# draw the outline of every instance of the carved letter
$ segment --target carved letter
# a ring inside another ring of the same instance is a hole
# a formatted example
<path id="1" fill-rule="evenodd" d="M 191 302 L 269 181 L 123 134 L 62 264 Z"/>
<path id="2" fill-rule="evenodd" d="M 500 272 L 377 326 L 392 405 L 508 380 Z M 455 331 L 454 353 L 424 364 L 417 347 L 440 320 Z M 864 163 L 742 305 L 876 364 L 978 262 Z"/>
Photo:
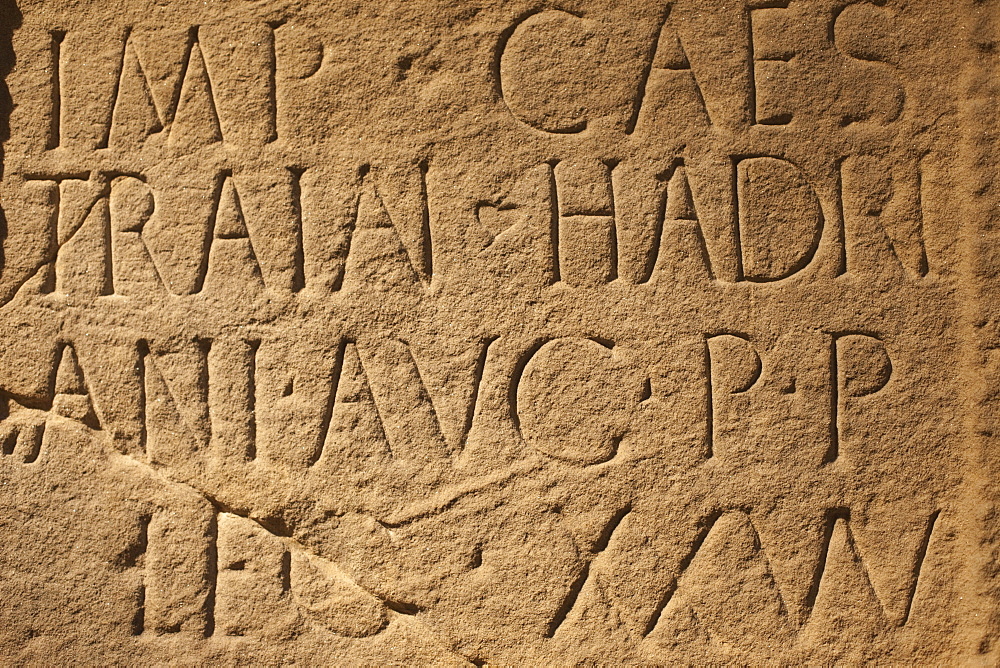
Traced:
<path id="1" fill-rule="evenodd" d="M 669 20 L 670 8 L 660 25 L 640 79 L 631 114 L 626 125 L 626 134 L 632 134 L 637 128 L 640 118 L 662 118 L 665 122 L 703 125 L 712 123 L 703 95 L 680 38 Z"/>
<path id="2" fill-rule="evenodd" d="M 553 229 L 551 237 L 553 242 L 553 276 L 556 281 L 562 280 L 572 287 L 601 285 L 618 278 L 618 251 L 614 196 L 613 173 L 614 164 L 593 161 L 588 163 L 557 163 L 553 168 Z"/>
<path id="3" fill-rule="evenodd" d="M 737 411 L 730 401 L 731 395 L 741 394 L 748 391 L 756 384 L 762 373 L 762 363 L 760 357 L 746 336 L 734 334 L 721 334 L 706 338 L 707 409 L 706 414 L 707 425 L 706 432 L 707 447 L 706 452 L 707 458 L 724 454 L 724 449 L 719 447 L 719 436 L 732 431 L 731 421 Z"/>
<path id="4" fill-rule="evenodd" d="M 839 274 L 854 273 L 865 276 L 890 278 L 902 272 L 912 278 L 923 278 L 929 271 L 923 225 L 923 190 L 922 165 L 916 162 L 911 172 L 906 166 L 895 168 L 885 160 L 876 156 L 854 156 L 841 163 L 842 208 L 844 220 L 843 247 Z M 899 178 L 902 170 L 906 178 Z"/>
<path id="5" fill-rule="evenodd" d="M 776 81 L 781 81 L 785 64 L 794 56 L 794 52 L 782 47 L 776 47 L 758 38 L 757 24 L 766 22 L 773 15 L 788 7 L 786 1 L 761 8 L 752 8 L 748 12 L 750 60 L 750 77 L 751 87 L 750 98 L 751 120 L 752 124 L 775 125 L 786 125 L 791 122 L 792 114 L 775 107 L 766 90 L 762 95 L 761 82 L 769 82 L 772 90 L 783 86 L 775 86 Z"/>
<path id="6" fill-rule="evenodd" d="M 824 218 L 817 195 L 798 168 L 785 160 L 769 157 L 739 159 L 736 164 L 737 231 L 738 255 L 743 279 L 754 282 L 770 282 L 789 277 L 805 268 L 815 256 L 823 229 Z"/>
<path id="7" fill-rule="evenodd" d="M 846 401 L 850 398 L 857 398 L 867 396 L 879 391 L 888 384 L 892 373 L 892 364 L 883 342 L 872 335 L 846 332 L 834 334 L 832 338 L 831 367 L 831 409 L 830 446 L 824 459 L 825 464 L 836 461 L 839 456 L 842 428 L 840 415 Z"/>
<path id="8" fill-rule="evenodd" d="M 834 17 L 831 29 L 834 45 L 850 64 L 844 74 L 845 101 L 836 105 L 841 114 L 840 122 L 845 126 L 852 123 L 870 121 L 885 125 L 898 119 L 903 110 L 906 94 L 893 61 L 898 57 L 898 48 L 892 41 L 899 30 L 889 22 L 886 9 L 869 2 L 858 2 L 847 6 Z"/>
<path id="9" fill-rule="evenodd" d="M 515 425 L 528 445 L 548 456 L 582 465 L 590 465 L 607 461 L 615 456 L 622 440 L 628 431 L 628 417 L 642 399 L 644 385 L 613 350 L 613 344 L 585 338 L 563 338 L 548 342 L 532 350 L 512 380 L 512 415 Z"/>
<path id="10" fill-rule="evenodd" d="M 180 83 L 180 90 L 175 118 L 170 130 L 168 144 L 178 148 L 193 150 L 207 144 L 221 141 L 223 137 L 211 79 L 200 43 L 197 28 L 192 32 L 183 79 Z"/>
<path id="11" fill-rule="evenodd" d="M 416 169 L 384 170 L 373 171 L 365 165 L 359 172 L 352 208 L 345 223 L 342 240 L 334 254 L 343 257 L 339 275 L 334 278 L 332 289 L 339 290 L 346 284 L 382 285 L 427 284 L 431 280 L 433 269 L 433 242 L 430 227 L 426 188 L 426 164 L 419 164 Z M 398 191 L 388 191 L 386 180 L 399 187 Z"/>
<path id="12" fill-rule="evenodd" d="M 46 144 L 46 149 L 55 149 L 61 145 L 62 131 L 62 45 L 66 35 L 66 31 L 51 31 L 51 53 L 52 85 L 49 133 Z"/>
<path id="13" fill-rule="evenodd" d="M 131 148 L 137 147 L 147 136 L 163 129 L 164 123 L 162 116 L 155 103 L 148 78 L 139 59 L 131 35 L 131 29 L 126 29 L 118 80 L 116 84 L 105 132 L 98 144 L 97 148 L 106 148 L 110 145 L 126 145 Z"/>
<path id="14" fill-rule="evenodd" d="M 521 17 L 501 35 L 494 64 L 498 96 L 517 120 L 534 129 L 549 133 L 578 133 L 586 128 L 589 121 L 601 111 L 609 111 L 616 102 L 606 89 L 593 84 L 602 77 L 601 62 L 608 39 L 602 32 L 599 24 L 564 11 L 546 10 Z"/>

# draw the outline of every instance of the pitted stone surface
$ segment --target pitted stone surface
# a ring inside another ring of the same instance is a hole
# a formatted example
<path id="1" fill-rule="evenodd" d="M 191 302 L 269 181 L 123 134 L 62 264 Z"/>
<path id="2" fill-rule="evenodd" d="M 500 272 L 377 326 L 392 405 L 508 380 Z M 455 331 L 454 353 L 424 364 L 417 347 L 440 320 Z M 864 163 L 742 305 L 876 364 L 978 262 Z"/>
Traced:
<path id="1" fill-rule="evenodd" d="M 494 1 L 361 3 L 352 1 L 0 0 L 0 232 L 0 654 L 6 663 L 443 665 L 994 664 L 1000 660 L 999 512 L 1000 356 L 1000 164 L 997 57 L 1000 3 L 850 0 Z"/>

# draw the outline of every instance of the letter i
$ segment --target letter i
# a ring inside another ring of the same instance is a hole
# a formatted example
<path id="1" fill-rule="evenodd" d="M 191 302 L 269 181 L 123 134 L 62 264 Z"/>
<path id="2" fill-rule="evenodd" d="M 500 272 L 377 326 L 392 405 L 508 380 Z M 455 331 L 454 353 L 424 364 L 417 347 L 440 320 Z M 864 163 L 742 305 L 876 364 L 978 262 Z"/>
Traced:
<path id="1" fill-rule="evenodd" d="M 61 144 L 62 106 L 61 74 L 62 56 L 62 45 L 66 35 L 66 31 L 54 30 L 50 32 L 51 38 L 50 48 L 52 61 L 51 66 L 52 75 L 51 82 L 51 98 L 50 123 L 46 145 L 47 150 L 58 148 Z"/>

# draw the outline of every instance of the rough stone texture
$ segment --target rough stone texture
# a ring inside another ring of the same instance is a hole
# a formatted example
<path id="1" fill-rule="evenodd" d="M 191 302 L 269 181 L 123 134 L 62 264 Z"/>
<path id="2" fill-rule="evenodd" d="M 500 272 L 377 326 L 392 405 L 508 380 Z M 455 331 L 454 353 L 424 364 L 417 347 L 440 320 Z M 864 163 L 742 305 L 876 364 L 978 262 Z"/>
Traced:
<path id="1" fill-rule="evenodd" d="M 398 1 L 0 0 L 0 135 L 3 139 L 0 302 L 0 650 L 4 663 L 457 665 L 736 664 L 997 664 L 1000 660 L 1000 125 L 1000 2 L 888 0 Z"/>

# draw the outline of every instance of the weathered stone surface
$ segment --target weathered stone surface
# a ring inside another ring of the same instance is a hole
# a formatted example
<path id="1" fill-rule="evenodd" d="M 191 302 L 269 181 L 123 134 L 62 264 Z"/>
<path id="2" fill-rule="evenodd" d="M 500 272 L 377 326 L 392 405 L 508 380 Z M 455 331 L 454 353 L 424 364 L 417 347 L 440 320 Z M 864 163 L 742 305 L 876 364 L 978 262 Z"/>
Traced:
<path id="1" fill-rule="evenodd" d="M 0 653 L 5 663 L 457 665 L 1000 663 L 1000 510 L 1000 179 L 997 53 L 1000 4 L 852 0 L 496 1 L 362 3 L 350 1 L 0 0 L 0 224 Z"/>

